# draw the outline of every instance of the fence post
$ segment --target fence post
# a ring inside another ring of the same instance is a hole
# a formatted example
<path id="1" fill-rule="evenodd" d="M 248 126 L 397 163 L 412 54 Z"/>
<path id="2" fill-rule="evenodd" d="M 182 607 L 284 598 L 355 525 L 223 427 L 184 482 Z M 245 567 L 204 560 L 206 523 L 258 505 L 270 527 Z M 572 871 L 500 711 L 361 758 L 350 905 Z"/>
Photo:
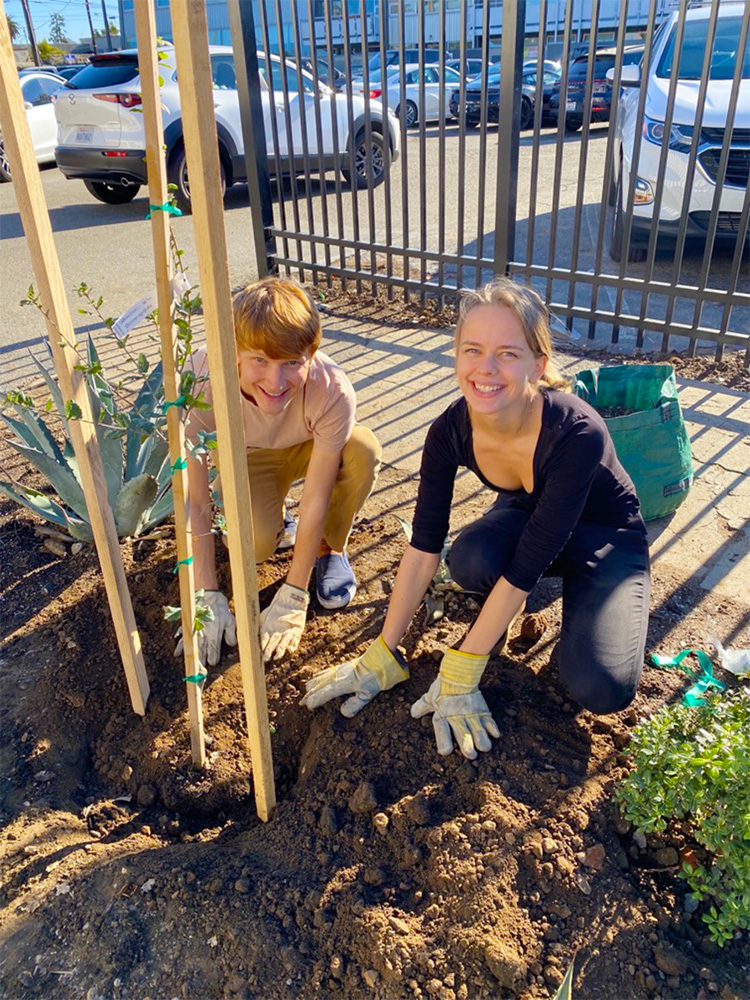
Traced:
<path id="1" fill-rule="evenodd" d="M 228 7 L 232 44 L 235 55 L 235 70 L 245 154 L 245 162 L 258 274 L 259 279 L 279 270 L 275 262 L 276 242 L 271 233 L 274 223 L 270 178 L 261 94 L 253 4 L 242 0 L 228 0 Z"/>
<path id="2" fill-rule="evenodd" d="M 502 32 L 497 175 L 494 261 L 494 270 L 496 274 L 506 275 L 515 254 L 515 237 L 520 129 L 521 89 L 526 11 L 526 0 L 517 0 L 502 5 Z"/>

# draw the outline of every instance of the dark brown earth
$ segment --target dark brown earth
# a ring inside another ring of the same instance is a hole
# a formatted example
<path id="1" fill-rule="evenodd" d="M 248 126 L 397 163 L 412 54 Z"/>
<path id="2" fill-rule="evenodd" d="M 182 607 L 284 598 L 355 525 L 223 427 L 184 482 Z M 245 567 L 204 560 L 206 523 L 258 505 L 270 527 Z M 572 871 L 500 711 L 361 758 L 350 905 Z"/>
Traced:
<path id="1" fill-rule="evenodd" d="M 0 662 L 0 844 L 0 996 L 12 998 L 150 998 L 294 1000 L 298 998 L 541 998 L 551 996 L 575 954 L 575 1000 L 738 998 L 749 995 L 746 936 L 720 951 L 707 939 L 699 910 L 687 913 L 685 884 L 677 877 L 679 858 L 695 848 L 687 821 L 644 841 L 618 815 L 612 795 L 627 766 L 623 753 L 635 723 L 675 698 L 690 684 L 682 674 L 646 669 L 635 705 L 619 716 L 595 718 L 566 700 L 555 666 L 560 607 L 558 582 L 541 582 L 503 655 L 490 660 L 482 688 L 503 735 L 477 762 L 437 757 L 430 720 L 412 721 L 408 707 L 429 686 L 442 651 L 461 637 L 479 607 L 470 595 L 448 595 L 445 618 L 427 627 L 421 611 L 405 640 L 412 680 L 380 696 L 354 720 L 344 720 L 335 703 L 311 713 L 298 705 L 305 681 L 321 668 L 358 653 L 378 632 L 405 538 L 394 514 L 409 518 L 416 490 L 414 479 L 385 468 L 353 535 L 349 551 L 361 586 L 352 607 L 336 614 L 324 612 L 314 601 L 298 654 L 267 672 L 278 808 L 267 825 L 256 819 L 239 666 L 232 650 L 211 673 L 203 696 L 210 764 L 202 775 L 191 770 L 185 692 L 162 606 L 178 603 L 172 530 L 163 539 L 124 543 L 123 552 L 153 693 L 143 720 L 131 712 L 95 554 L 89 547 L 60 557 L 44 548 L 32 515 L 0 501 L 0 619 L 4 641 Z M 673 652 L 713 635 L 737 635 L 747 621 L 745 599 L 717 601 L 700 588 L 677 586 L 664 569 L 656 569 L 647 652 Z M 468 477 L 459 481 L 457 526 L 477 515 L 490 500 Z M 263 607 L 283 578 L 290 556 L 280 554 L 258 569 Z"/>

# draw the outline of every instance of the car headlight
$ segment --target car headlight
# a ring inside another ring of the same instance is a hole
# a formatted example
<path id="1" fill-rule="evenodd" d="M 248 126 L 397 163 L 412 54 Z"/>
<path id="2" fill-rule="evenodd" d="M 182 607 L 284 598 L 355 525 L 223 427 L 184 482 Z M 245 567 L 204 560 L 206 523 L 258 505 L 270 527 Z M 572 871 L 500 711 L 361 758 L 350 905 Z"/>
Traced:
<path id="1" fill-rule="evenodd" d="M 689 152 L 695 127 L 673 123 L 670 130 L 668 145 L 670 149 L 682 152 Z M 665 134 L 665 122 L 644 116 L 643 127 L 643 135 L 646 140 L 658 145 L 663 145 Z"/>

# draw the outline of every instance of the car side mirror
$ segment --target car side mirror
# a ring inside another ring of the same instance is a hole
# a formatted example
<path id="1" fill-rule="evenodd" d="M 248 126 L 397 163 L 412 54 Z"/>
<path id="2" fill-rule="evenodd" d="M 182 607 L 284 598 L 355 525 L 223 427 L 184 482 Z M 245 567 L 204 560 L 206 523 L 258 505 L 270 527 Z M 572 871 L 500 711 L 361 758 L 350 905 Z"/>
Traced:
<path id="1" fill-rule="evenodd" d="M 641 73 L 640 66 L 635 65 L 622 66 L 620 83 L 621 87 L 639 87 L 641 82 Z M 610 84 L 614 82 L 615 69 L 613 68 L 607 71 L 606 77 Z"/>

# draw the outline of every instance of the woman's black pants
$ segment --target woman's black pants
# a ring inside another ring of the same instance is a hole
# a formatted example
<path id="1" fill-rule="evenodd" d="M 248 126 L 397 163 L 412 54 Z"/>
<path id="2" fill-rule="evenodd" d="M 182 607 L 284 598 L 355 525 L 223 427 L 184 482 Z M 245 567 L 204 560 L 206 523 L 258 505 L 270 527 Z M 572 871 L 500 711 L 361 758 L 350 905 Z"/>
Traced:
<path id="1" fill-rule="evenodd" d="M 643 531 L 579 522 L 570 539 L 544 575 L 562 577 L 562 627 L 558 658 L 560 678 L 570 697 L 595 714 L 606 714 L 624 709 L 633 700 L 643 667 L 650 597 L 650 571 L 647 539 Z M 461 532 L 449 552 L 450 575 L 463 589 L 487 596 L 510 563 L 522 532 L 531 516 L 529 511 L 510 506 L 503 497 L 485 515 Z"/>

